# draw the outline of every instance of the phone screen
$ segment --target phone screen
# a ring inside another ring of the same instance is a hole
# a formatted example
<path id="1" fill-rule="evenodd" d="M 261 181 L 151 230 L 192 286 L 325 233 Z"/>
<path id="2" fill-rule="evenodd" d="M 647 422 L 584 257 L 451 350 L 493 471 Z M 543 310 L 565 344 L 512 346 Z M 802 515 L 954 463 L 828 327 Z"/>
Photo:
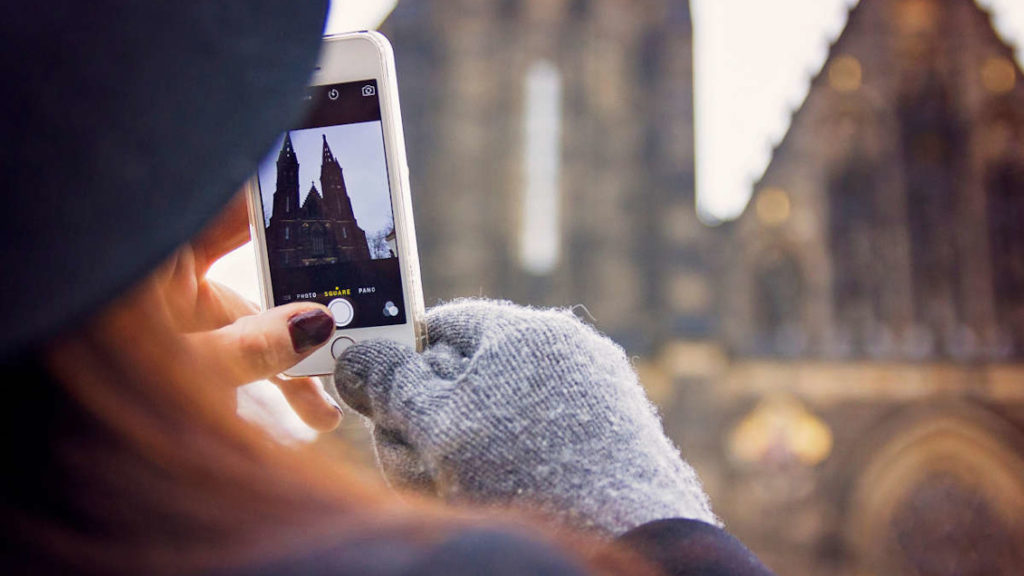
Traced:
<path id="1" fill-rule="evenodd" d="M 370 80 L 312 87 L 307 97 L 312 101 L 307 115 L 301 124 L 281 137 L 257 170 L 274 304 L 279 305 L 297 301 L 315 301 L 330 306 L 339 327 L 354 328 L 404 324 L 406 317 L 380 107 L 376 80 Z"/>

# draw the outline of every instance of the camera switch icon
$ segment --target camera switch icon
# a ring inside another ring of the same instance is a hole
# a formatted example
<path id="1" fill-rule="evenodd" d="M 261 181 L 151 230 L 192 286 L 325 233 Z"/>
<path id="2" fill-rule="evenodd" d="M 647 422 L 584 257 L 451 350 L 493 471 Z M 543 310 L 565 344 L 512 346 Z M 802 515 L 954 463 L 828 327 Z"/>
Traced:
<path id="1" fill-rule="evenodd" d="M 339 96 L 339 91 L 335 88 L 333 88 L 328 91 L 328 98 L 333 101 L 333 100 L 337 100 Z"/>
<path id="2" fill-rule="evenodd" d="M 362 96 L 367 97 L 371 97 L 376 95 L 376 90 L 375 86 L 371 85 L 364 85 L 362 88 Z"/>

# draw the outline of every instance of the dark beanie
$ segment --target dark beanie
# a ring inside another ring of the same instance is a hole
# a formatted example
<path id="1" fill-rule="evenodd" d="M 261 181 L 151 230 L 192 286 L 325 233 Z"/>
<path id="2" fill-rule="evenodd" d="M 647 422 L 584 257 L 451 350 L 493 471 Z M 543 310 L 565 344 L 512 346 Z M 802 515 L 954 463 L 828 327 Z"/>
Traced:
<path id="1" fill-rule="evenodd" d="M 0 220 L 0 359 L 17 355 L 90 315 L 142 277 L 206 224 L 242 185 L 272 142 L 300 112 L 303 90 L 314 68 L 326 14 L 325 0 L 220 0 L 208 2 L 58 0 L 51 2 L 5 2 L 0 9 L 0 73 L 4 116 L 0 152 L 3 193 Z"/>

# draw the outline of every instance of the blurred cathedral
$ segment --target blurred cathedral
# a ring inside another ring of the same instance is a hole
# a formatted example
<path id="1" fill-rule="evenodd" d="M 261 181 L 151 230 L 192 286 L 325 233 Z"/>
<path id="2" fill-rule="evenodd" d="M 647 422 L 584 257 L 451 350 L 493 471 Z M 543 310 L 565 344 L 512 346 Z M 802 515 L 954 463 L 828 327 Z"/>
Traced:
<path id="1" fill-rule="evenodd" d="M 710 297 L 706 276 L 690 272 L 702 266 L 703 253 L 694 235 L 693 105 L 690 8 L 685 0 L 632 2 L 535 0 L 490 2 L 418 0 L 400 3 L 384 29 L 395 45 L 427 303 L 454 296 L 483 295 L 554 305 L 584 303 L 602 327 L 632 350 L 651 353 L 655 345 L 677 331 L 710 333 L 702 300 Z"/>
<path id="2" fill-rule="evenodd" d="M 489 296 L 542 305 L 585 305 L 578 310 L 628 349 L 673 438 L 699 470 L 725 524 L 780 574 L 1016 574 L 1024 563 L 1024 308 L 1024 79 L 1011 51 L 973 0 L 863 0 L 857 5 L 740 219 L 711 229 L 698 222 L 694 206 L 692 28 L 687 0 L 406 0 L 384 27 L 395 45 L 427 303 L 457 296 Z"/>

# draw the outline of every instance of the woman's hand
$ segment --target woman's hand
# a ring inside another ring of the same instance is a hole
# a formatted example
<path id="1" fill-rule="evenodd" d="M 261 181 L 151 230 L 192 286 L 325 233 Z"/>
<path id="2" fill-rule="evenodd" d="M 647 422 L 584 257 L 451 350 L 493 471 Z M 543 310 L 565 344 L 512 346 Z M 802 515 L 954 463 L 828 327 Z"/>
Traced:
<path id="1" fill-rule="evenodd" d="M 154 276 L 155 286 L 165 307 L 164 312 L 177 329 L 186 334 L 196 350 L 222 360 L 229 368 L 233 387 L 265 379 L 277 385 L 293 408 L 306 423 L 316 430 L 325 431 L 335 428 L 341 420 L 340 410 L 323 390 L 319 382 L 310 378 L 284 379 L 276 376 L 305 358 L 330 338 L 334 331 L 334 321 L 325 306 L 310 302 L 288 304 L 260 313 L 259 307 L 228 288 L 205 278 L 210 266 L 221 257 L 250 240 L 245 197 L 240 193 L 207 229 L 163 265 Z"/>
<path id="2" fill-rule="evenodd" d="M 623 350 L 567 311 L 529 309 L 506 303 L 464 300 L 433 308 L 427 316 L 429 346 L 422 355 L 391 341 L 374 341 L 353 346 L 340 357 L 334 379 L 345 403 L 372 420 L 379 461 L 392 484 L 436 492 L 448 499 L 490 504 L 535 506 L 578 526 L 616 535 L 644 523 L 662 518 L 683 517 L 717 523 L 695 473 L 664 434 L 659 419 L 645 395 Z"/>

